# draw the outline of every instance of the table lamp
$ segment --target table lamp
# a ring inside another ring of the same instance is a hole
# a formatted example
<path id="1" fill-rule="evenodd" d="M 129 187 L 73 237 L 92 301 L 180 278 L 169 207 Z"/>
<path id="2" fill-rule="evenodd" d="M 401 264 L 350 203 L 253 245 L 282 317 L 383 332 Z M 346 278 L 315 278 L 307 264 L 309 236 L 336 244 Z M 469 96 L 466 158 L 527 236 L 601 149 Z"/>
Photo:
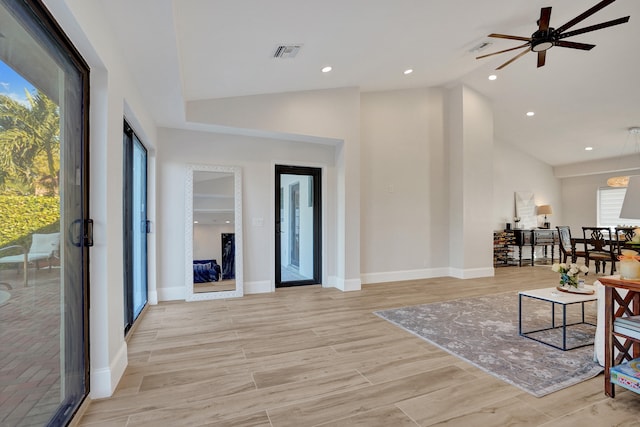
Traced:
<path id="1" fill-rule="evenodd" d="M 543 228 L 547 228 L 546 229 L 550 228 L 550 224 L 547 220 L 547 215 L 548 215 L 552 214 L 552 209 L 550 205 L 541 205 L 537 207 L 537 214 L 540 215 L 544 215 L 544 219 Z"/>

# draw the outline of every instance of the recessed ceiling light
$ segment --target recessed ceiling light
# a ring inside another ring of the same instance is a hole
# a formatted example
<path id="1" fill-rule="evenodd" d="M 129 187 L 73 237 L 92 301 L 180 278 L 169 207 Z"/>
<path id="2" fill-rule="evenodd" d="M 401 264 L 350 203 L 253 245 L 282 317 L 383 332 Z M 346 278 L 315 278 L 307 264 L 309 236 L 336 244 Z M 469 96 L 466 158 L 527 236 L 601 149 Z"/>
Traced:
<path id="1" fill-rule="evenodd" d="M 404 72 L 405 76 L 406 75 L 413 73 L 413 69 L 406 69 Z"/>
<path id="2" fill-rule="evenodd" d="M 535 113 L 536 112 L 530 111 L 525 114 L 530 117 L 531 117 L 535 115 Z"/>
<path id="3" fill-rule="evenodd" d="M 329 72 L 333 69 L 332 68 L 331 66 L 326 66 L 322 68 L 322 72 L 325 73 Z"/>
<path id="4" fill-rule="evenodd" d="M 490 80 L 492 80 L 492 81 L 497 79 L 497 75 L 492 75 L 494 74 L 488 76 L 489 81 Z"/>
<path id="5" fill-rule="evenodd" d="M 585 147 L 585 151 L 592 151 L 593 149 L 593 147 L 589 146 L 587 147 Z"/>

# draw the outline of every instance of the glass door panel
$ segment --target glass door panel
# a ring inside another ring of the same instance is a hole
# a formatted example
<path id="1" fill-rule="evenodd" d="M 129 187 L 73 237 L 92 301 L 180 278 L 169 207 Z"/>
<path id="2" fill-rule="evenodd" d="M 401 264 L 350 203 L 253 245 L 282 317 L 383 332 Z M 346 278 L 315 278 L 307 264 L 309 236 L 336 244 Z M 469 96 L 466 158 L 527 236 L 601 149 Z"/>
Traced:
<path id="1" fill-rule="evenodd" d="M 125 333 L 129 330 L 147 302 L 147 152 L 144 146 L 125 120 L 123 137 L 124 147 L 124 203 L 124 269 Z"/>
<path id="2" fill-rule="evenodd" d="M 134 275 L 133 292 L 133 311 L 134 321 L 138 316 L 147 302 L 147 220 L 146 201 L 147 179 L 147 153 L 145 148 L 134 134 L 133 157 L 133 203 L 134 207 L 133 212 L 133 271 Z"/>
<path id="3" fill-rule="evenodd" d="M 88 393 L 88 309 L 87 296 L 88 268 L 87 229 L 88 205 L 87 180 L 88 68 L 66 40 L 41 4 L 34 1 L 0 0 L 0 19 L 3 37 L 0 47 L 0 156 L 0 364 L 3 373 L 0 382 L 0 425 L 66 425 Z"/>
<path id="4" fill-rule="evenodd" d="M 320 249 L 321 245 L 320 226 L 320 169 L 312 168 L 278 165 L 276 171 L 276 286 L 287 286 L 320 283 Z"/>

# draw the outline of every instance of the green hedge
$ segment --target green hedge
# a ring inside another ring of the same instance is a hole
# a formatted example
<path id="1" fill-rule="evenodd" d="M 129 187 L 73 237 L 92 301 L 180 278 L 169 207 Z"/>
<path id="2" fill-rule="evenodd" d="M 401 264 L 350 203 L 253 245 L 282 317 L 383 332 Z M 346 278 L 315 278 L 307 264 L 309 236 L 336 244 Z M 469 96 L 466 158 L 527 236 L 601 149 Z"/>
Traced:
<path id="1" fill-rule="evenodd" d="M 4 247 L 9 245 L 20 244 L 28 248 L 31 242 L 30 235 L 35 232 L 54 232 L 59 231 L 60 207 L 59 197 L 31 196 L 0 196 L 0 247 Z"/>

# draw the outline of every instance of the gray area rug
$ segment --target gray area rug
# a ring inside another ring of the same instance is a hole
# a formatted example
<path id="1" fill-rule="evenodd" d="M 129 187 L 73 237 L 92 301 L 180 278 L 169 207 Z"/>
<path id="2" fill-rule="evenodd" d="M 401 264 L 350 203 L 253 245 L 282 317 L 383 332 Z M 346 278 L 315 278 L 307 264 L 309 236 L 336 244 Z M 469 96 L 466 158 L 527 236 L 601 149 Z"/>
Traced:
<path id="1" fill-rule="evenodd" d="M 537 397 L 543 396 L 594 377 L 603 371 L 602 367 L 593 360 L 593 344 L 566 352 L 518 335 L 518 293 L 501 294 L 379 311 L 375 314 L 491 374 Z M 523 297 L 523 332 L 546 328 L 551 325 L 551 303 Z M 595 327 L 586 325 L 575 325 L 567 329 L 567 347 L 593 342 Z M 561 344 L 561 330 L 557 329 L 534 334 L 538 339 L 557 344 Z M 579 322 L 581 318 L 580 304 L 567 306 L 567 324 Z M 586 320 L 595 325 L 595 302 L 585 304 Z M 561 310 L 556 307 L 556 322 L 561 321 Z"/>

